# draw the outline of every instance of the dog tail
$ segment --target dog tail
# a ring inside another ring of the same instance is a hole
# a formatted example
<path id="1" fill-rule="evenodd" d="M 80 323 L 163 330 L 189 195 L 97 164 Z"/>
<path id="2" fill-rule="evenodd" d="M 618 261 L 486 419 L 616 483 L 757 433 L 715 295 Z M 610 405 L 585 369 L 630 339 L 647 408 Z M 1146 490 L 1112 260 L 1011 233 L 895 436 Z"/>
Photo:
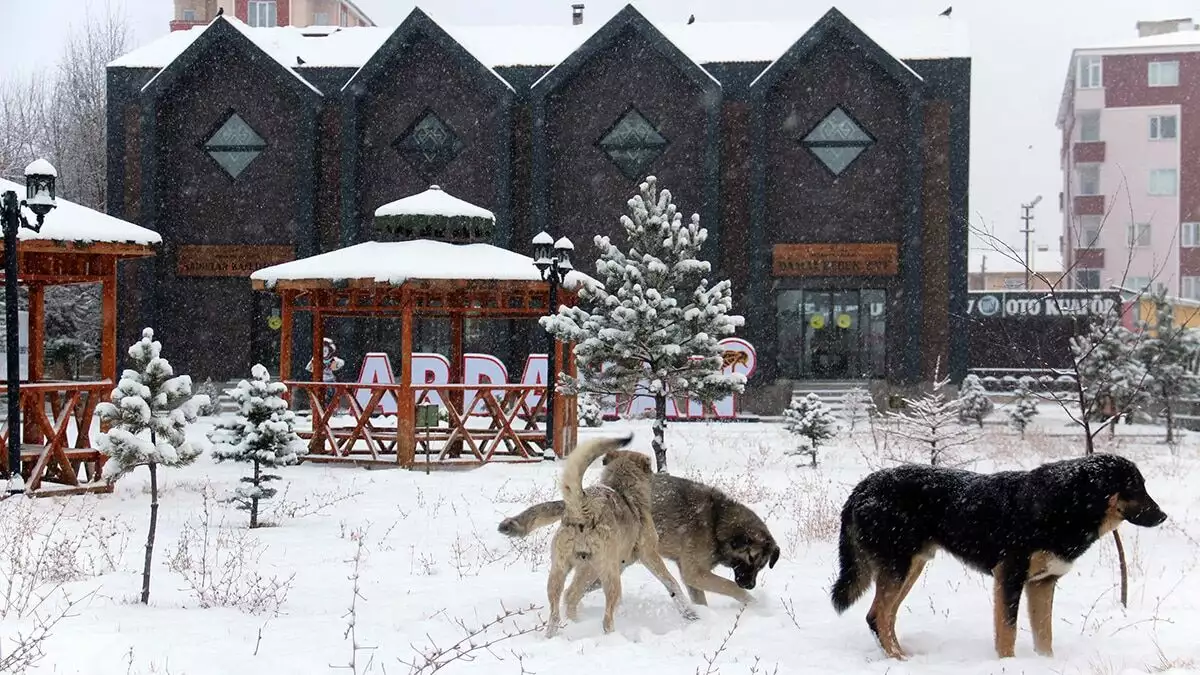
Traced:
<path id="1" fill-rule="evenodd" d="M 832 603 L 837 613 L 841 614 L 863 595 L 869 587 L 871 582 L 867 561 L 863 559 L 857 538 L 857 529 L 854 521 L 853 496 L 847 502 L 842 510 L 839 543 L 839 556 L 840 572 L 831 592 Z"/>
<path id="2" fill-rule="evenodd" d="M 595 439 L 584 442 L 574 449 L 568 456 L 562 473 L 561 490 L 565 506 L 565 517 L 578 520 L 584 518 L 582 478 L 588 467 L 595 461 L 609 452 L 616 450 L 628 444 L 632 440 L 631 436 L 617 438 Z"/>

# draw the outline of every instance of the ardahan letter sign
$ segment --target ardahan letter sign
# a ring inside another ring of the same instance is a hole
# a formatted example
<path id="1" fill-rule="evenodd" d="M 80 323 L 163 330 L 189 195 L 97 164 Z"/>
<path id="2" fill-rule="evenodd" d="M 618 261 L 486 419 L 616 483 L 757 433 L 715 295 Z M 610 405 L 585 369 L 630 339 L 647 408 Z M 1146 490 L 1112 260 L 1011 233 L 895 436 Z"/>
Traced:
<path id="1" fill-rule="evenodd" d="M 413 353 L 411 382 L 417 389 L 416 396 L 423 396 L 429 404 L 444 405 L 438 392 L 422 392 L 419 386 L 449 384 L 450 362 L 444 355 L 432 353 Z M 502 361 L 492 355 L 468 353 L 464 355 L 464 384 L 481 386 L 510 382 L 508 371 Z M 696 419 L 706 417 L 729 419 L 737 417 L 737 401 L 734 394 L 705 406 L 698 401 L 668 400 L 668 419 Z M 757 353 L 751 344 L 739 338 L 727 338 L 719 343 L 723 351 L 723 372 L 744 374 L 749 379 L 757 367 Z M 603 413 L 608 417 L 623 416 L 640 417 L 654 412 L 654 398 L 648 395 L 639 395 L 618 401 L 617 397 L 609 396 L 602 400 Z M 373 352 L 365 355 L 358 380 L 359 384 L 395 384 L 394 370 L 386 353 Z M 546 354 L 532 354 L 527 358 L 518 384 L 544 386 L 548 373 L 548 360 Z M 478 390 L 466 390 L 465 397 L 466 407 L 474 414 L 486 414 L 483 401 L 478 399 Z M 384 394 L 378 407 L 385 414 L 396 414 L 396 400 L 391 394 Z M 365 408 L 371 397 L 371 389 L 363 388 L 356 392 L 356 400 Z M 540 403 L 541 395 L 530 394 L 526 403 L 531 409 Z M 639 386 L 639 390 L 649 390 L 647 382 Z M 502 399 L 502 392 L 497 391 L 494 396 Z"/>

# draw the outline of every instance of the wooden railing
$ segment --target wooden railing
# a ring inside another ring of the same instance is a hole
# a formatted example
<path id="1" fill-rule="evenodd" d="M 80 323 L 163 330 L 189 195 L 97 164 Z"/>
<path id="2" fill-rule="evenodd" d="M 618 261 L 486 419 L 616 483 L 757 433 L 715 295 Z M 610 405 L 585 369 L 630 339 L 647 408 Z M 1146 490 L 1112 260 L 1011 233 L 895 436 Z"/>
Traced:
<path id="1" fill-rule="evenodd" d="M 39 382 L 22 384 L 20 393 L 23 431 L 21 449 L 22 467 L 27 489 L 32 492 L 40 490 L 44 483 L 55 483 L 70 491 L 106 491 L 110 488 L 99 482 L 104 456 L 92 447 L 91 428 L 96 405 L 109 396 L 114 386 L 109 380 L 93 382 Z M 0 469 L 7 473 L 8 451 L 11 434 L 10 426 L 6 421 L 0 432 Z"/>
<path id="2" fill-rule="evenodd" d="M 294 404 L 308 405 L 311 415 L 311 430 L 299 429 L 300 436 L 309 439 L 309 459 L 319 461 L 345 461 L 371 463 L 395 463 L 408 468 L 413 465 L 419 452 L 432 462 L 485 463 L 500 459 L 511 461 L 540 461 L 545 444 L 545 432 L 537 423 L 545 413 L 545 387 L 540 385 L 510 384 L 465 385 L 461 384 L 409 386 L 394 384 L 327 383 L 289 381 L 288 385 Z M 559 395 L 555 411 L 559 433 L 556 454 L 563 454 L 575 445 L 575 398 Z M 444 419 L 430 419 L 428 415 L 418 415 L 418 409 L 429 412 L 436 407 Z"/>

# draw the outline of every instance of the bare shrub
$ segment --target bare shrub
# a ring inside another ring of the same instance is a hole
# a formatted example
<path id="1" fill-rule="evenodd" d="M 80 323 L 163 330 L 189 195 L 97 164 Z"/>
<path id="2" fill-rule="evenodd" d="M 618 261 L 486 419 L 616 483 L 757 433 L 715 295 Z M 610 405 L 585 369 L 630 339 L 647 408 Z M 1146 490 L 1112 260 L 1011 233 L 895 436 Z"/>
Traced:
<path id="1" fill-rule="evenodd" d="M 30 627 L 26 629 L 17 628 L 6 640 L 8 644 L 0 643 L 0 673 L 24 673 L 36 667 L 45 656 L 45 643 L 50 637 L 55 627 L 63 620 L 72 616 L 72 612 L 82 601 L 91 597 L 91 592 L 84 598 L 74 600 L 64 594 L 64 600 L 60 608 L 48 611 L 43 611 L 36 609 L 30 611 L 29 620 Z"/>
<path id="2" fill-rule="evenodd" d="M 801 545 L 835 540 L 840 530 L 840 507 L 832 497 L 834 491 L 831 482 L 810 473 L 799 478 L 790 480 L 789 485 L 772 505 L 770 513 L 789 516 L 792 526 L 784 532 L 783 544 L 790 556 L 796 555 Z"/>
<path id="3" fill-rule="evenodd" d="M 0 584 L 0 618 L 26 616 L 36 611 L 49 596 L 63 584 L 96 576 L 114 570 L 128 542 L 130 527 L 121 520 L 96 515 L 94 507 L 90 502 L 74 499 L 48 502 L 19 498 L 0 502 Z"/>
<path id="4" fill-rule="evenodd" d="M 337 488 L 321 491 L 315 491 L 297 501 L 288 498 L 290 490 L 290 483 L 282 491 L 275 500 L 269 513 L 269 521 L 277 523 L 285 519 L 300 519 L 315 515 L 322 515 L 337 505 L 362 495 L 363 491 L 350 488 Z"/>
<path id="5" fill-rule="evenodd" d="M 266 548 L 248 530 L 238 527 L 227 527 L 223 513 L 214 519 L 213 510 L 214 497 L 210 488 L 203 493 L 201 514 L 197 522 L 186 522 L 182 528 L 173 553 L 167 563 L 169 569 L 182 577 L 202 608 L 228 607 L 252 614 L 276 613 L 285 601 L 294 579 L 294 574 L 282 579 L 277 576 L 266 577 L 257 570 Z"/>
<path id="6" fill-rule="evenodd" d="M 455 618 L 454 622 L 461 630 L 463 637 L 449 646 L 441 647 L 430 637 L 428 646 L 421 648 L 413 646 L 415 655 L 409 662 L 399 658 L 400 663 L 409 667 L 409 675 L 426 675 L 440 671 L 456 661 L 471 662 L 484 653 L 490 654 L 498 660 L 503 660 L 492 650 L 497 644 L 510 639 L 545 629 L 546 621 L 536 614 L 542 608 L 531 604 L 521 609 L 509 610 L 501 603 L 501 611 L 492 619 L 471 627 L 462 618 Z M 519 623 L 518 618 L 524 619 L 535 615 L 536 621 Z M 517 657 L 519 663 L 522 657 Z"/>

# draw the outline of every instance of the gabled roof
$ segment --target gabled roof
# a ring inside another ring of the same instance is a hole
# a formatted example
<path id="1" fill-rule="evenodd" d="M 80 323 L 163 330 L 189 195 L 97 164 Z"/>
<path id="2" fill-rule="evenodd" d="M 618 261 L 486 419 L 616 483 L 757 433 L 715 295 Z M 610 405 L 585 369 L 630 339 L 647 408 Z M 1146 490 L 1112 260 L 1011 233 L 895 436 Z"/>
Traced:
<path id="1" fill-rule="evenodd" d="M 772 63 L 812 27 L 818 17 L 814 15 L 812 21 L 794 20 L 740 22 L 707 22 L 700 19 L 693 24 L 653 22 L 657 30 L 693 61 L 702 65 L 713 63 Z M 582 25 L 530 25 L 454 26 L 445 31 L 487 67 L 528 66 L 554 67 L 564 61 L 608 22 L 600 24 L 589 22 Z M 387 27 L 361 27 L 320 30 L 291 27 L 251 28 L 237 22 L 240 29 L 263 50 L 301 77 L 306 70 L 322 68 L 359 68 L 367 63 L 395 31 Z M 914 60 L 970 57 L 969 44 L 964 22 L 932 16 L 905 19 L 863 20 L 857 26 L 883 49 L 898 59 Z M 172 32 L 107 64 L 114 68 L 164 68 L 182 55 L 209 27 Z"/>
<path id="2" fill-rule="evenodd" d="M 627 5 L 561 62 L 549 70 L 533 85 L 532 90 L 536 95 L 555 90 L 571 77 L 601 49 L 611 43 L 626 30 L 632 30 L 648 41 L 654 49 L 676 67 L 697 86 L 705 90 L 720 89 L 720 83 L 700 65 L 681 50 L 631 5 Z"/>
<path id="3" fill-rule="evenodd" d="M 906 89 L 919 86 L 923 80 L 913 69 L 883 48 L 836 8 L 832 8 L 818 21 L 781 56 L 771 64 L 750 84 L 752 95 L 763 96 L 781 78 L 807 59 L 818 46 L 834 34 L 839 35 L 863 51 L 867 58 L 879 65 L 898 83 Z"/>
<path id="4" fill-rule="evenodd" d="M 19 242 L 48 242 L 56 244 L 90 244 L 94 243 L 131 244 L 146 246 L 161 244 L 162 240 L 159 234 L 151 230 L 61 198 L 56 198 L 56 207 L 46 215 L 41 229 L 37 232 L 24 228 L 18 230 Z M 14 191 L 22 198 L 26 193 L 26 186 L 0 178 L 0 192 Z M 22 209 L 24 215 L 31 222 L 35 222 L 35 215 L 27 209 Z"/>
<path id="5" fill-rule="evenodd" d="M 347 82 L 341 90 L 358 93 L 371 81 L 385 71 L 388 60 L 408 47 L 417 36 L 425 36 L 460 62 L 466 70 L 479 75 L 485 87 L 498 85 L 508 92 L 512 92 L 512 87 L 490 67 L 486 65 L 419 8 L 414 8 L 406 18 Z"/>
<path id="6" fill-rule="evenodd" d="M 195 38 L 186 45 L 183 50 L 148 81 L 142 89 L 143 93 L 155 96 L 171 87 L 178 79 L 197 65 L 204 62 L 208 50 L 223 42 L 237 47 L 256 57 L 266 59 L 286 73 L 286 80 L 291 88 L 302 98 L 322 95 L 321 91 L 296 72 L 284 59 L 283 52 L 274 48 L 271 39 L 255 33 L 256 29 L 247 26 L 239 20 L 222 15 L 199 30 Z"/>

